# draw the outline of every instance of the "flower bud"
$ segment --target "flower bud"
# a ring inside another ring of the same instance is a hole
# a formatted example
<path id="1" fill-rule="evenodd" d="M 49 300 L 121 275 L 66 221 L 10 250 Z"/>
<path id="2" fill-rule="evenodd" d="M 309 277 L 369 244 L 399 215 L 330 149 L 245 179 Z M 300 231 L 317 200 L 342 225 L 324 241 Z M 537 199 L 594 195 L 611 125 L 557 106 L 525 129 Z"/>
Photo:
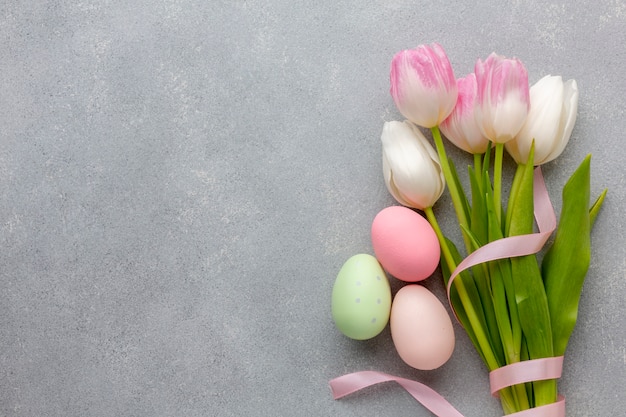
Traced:
<path id="1" fill-rule="evenodd" d="M 429 128 L 436 126 L 444 120 L 451 112 L 456 102 L 457 96 L 457 89 L 455 77 L 449 60 L 442 47 L 436 43 L 431 45 L 421 45 L 414 49 L 399 52 L 393 57 L 390 74 L 391 94 L 396 105 L 401 114 L 417 125 Z"/>
<path id="2" fill-rule="evenodd" d="M 475 74 L 471 73 L 465 77 L 457 79 L 458 95 L 456 104 L 452 112 L 440 125 L 441 130 L 448 140 L 458 147 L 472 154 L 480 154 L 485 152 L 490 141 L 484 136 L 475 119 L 475 104 L 477 92 L 477 86 Z"/>
<path id="3" fill-rule="evenodd" d="M 534 165 L 540 165 L 555 159 L 562 153 L 570 138 L 576 120 L 579 94 L 576 81 L 571 79 L 564 83 L 561 77 L 548 75 L 544 77 L 530 88 L 530 111 L 525 123 L 520 131 L 512 141 L 506 143 L 506 148 L 508 152 L 518 163 L 523 164 L 527 162 L 533 139 L 535 143 L 534 156 Z"/>
<path id="4" fill-rule="evenodd" d="M 445 186 L 445 182 L 439 159 L 436 152 L 418 128 L 409 122 L 392 121 L 385 123 L 381 137 L 383 148 L 383 172 L 386 185 L 393 197 L 402 205 L 422 210 L 433 206 L 443 192 Z"/>
<path id="5" fill-rule="evenodd" d="M 508 59 L 493 53 L 483 62 L 479 60 L 474 67 L 477 81 L 477 96 L 476 121 L 485 136 L 494 143 L 505 143 L 513 139 L 520 130 L 526 119 L 529 109 L 529 89 L 527 72 L 521 61 L 514 59 Z"/>

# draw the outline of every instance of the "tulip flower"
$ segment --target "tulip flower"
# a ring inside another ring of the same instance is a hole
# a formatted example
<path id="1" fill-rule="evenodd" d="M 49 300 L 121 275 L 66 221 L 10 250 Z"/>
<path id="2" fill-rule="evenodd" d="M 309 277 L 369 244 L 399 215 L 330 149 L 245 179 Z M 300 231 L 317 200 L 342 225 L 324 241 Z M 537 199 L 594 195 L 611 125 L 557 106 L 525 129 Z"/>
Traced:
<path id="1" fill-rule="evenodd" d="M 520 130 L 526 119 L 529 109 L 529 97 L 528 74 L 521 61 L 514 59 L 508 59 L 493 53 L 483 62 L 479 59 L 475 66 L 475 71 L 477 82 L 477 96 L 476 119 L 479 127 L 487 138 L 495 143 L 504 143 L 513 139 Z"/>
<path id="2" fill-rule="evenodd" d="M 554 159 L 560 155 L 569 141 L 576 120 L 578 103 L 578 89 L 575 79 L 564 82 L 560 76 L 549 76 L 544 77 L 530 88 L 530 111 L 523 127 L 513 140 L 505 143 L 506 151 L 520 164 L 526 164 L 533 139 L 535 144 L 534 153 L 534 165 L 541 165 Z"/>
<path id="3" fill-rule="evenodd" d="M 381 137 L 383 148 L 383 172 L 386 185 L 393 197 L 402 205 L 422 210 L 432 207 L 442 194 L 445 187 L 445 181 L 437 154 L 428 141 L 418 128 L 409 122 L 392 121 L 385 123 Z"/>
<path id="4" fill-rule="evenodd" d="M 477 92 L 477 86 L 475 74 L 471 73 L 467 77 L 457 79 L 458 95 L 457 102 L 452 112 L 440 125 L 441 130 L 450 142 L 469 153 L 476 154 L 481 154 L 485 152 L 490 141 L 483 134 L 476 122 L 475 115 L 475 103 Z"/>
<path id="5" fill-rule="evenodd" d="M 455 77 L 449 60 L 442 47 L 436 43 L 431 45 L 421 45 L 414 49 L 399 52 L 393 57 L 390 74 L 391 94 L 396 105 L 402 115 L 417 125 L 429 128 L 436 126 L 444 120 L 452 111 L 457 99 L 457 87 Z"/>

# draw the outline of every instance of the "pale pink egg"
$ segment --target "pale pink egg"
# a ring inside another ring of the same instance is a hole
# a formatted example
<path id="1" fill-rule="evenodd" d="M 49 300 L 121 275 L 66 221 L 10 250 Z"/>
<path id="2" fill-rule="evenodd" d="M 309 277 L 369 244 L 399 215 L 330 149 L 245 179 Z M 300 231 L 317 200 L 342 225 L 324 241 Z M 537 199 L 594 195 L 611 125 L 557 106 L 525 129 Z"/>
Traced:
<path id="1" fill-rule="evenodd" d="M 426 219 L 411 209 L 401 206 L 390 206 L 378 213 L 373 222 L 371 231 L 373 248 L 377 259 L 390 274 L 398 279 L 409 282 L 415 282 L 430 277 L 437 267 L 440 259 L 440 246 L 436 235 L 432 227 Z"/>
<path id="2" fill-rule="evenodd" d="M 410 366 L 420 370 L 430 370 L 438 368 L 448 361 L 453 352 L 455 344 L 454 331 L 450 317 L 443 305 L 432 293 L 421 285 L 411 284 L 400 289 L 393 300 L 390 319 L 390 324 L 392 339 L 398 353 L 402 360 Z"/>

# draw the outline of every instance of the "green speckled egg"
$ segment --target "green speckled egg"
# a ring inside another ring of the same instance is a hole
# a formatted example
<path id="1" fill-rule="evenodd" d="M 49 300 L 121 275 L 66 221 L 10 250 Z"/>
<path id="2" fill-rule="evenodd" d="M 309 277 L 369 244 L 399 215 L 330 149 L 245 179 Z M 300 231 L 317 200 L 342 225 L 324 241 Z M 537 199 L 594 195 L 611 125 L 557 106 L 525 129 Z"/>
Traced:
<path id="1" fill-rule="evenodd" d="M 364 340 L 372 338 L 379 334 L 385 327 L 389 320 L 391 305 L 391 292 L 389 282 L 381 266 L 375 257 L 367 254 L 358 254 L 348 259 L 341 268 L 335 281 L 332 293 L 332 315 L 337 328 L 347 337 L 357 340 Z"/>

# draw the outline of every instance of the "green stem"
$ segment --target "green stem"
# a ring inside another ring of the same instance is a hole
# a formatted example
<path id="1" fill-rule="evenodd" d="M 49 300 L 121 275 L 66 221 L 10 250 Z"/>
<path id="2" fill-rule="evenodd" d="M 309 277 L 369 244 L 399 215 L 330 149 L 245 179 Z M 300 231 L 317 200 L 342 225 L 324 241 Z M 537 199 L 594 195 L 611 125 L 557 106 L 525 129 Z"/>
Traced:
<path id="1" fill-rule="evenodd" d="M 484 328 L 480 324 L 479 318 L 477 313 L 469 298 L 468 294 L 462 279 L 456 279 L 454 284 L 473 330 L 488 367 L 491 370 L 498 368 L 499 364 L 493 352 Z M 445 261 L 448 267 L 451 272 L 455 270 L 457 265 L 448 246 L 444 236 L 439 226 L 433 211 L 431 207 L 424 209 L 425 213 L 437 236 L 440 243 L 442 253 Z"/>
<path id="2" fill-rule="evenodd" d="M 494 172 L 494 206 L 497 220 L 500 225 L 501 223 L 501 210 L 502 206 L 501 202 L 502 176 L 502 167 L 504 147 L 504 143 L 496 143 L 495 149 Z"/>
<path id="3" fill-rule="evenodd" d="M 435 125 L 431 130 L 440 161 L 440 162 L 453 203 L 460 224 L 465 227 L 469 228 L 469 220 L 466 216 L 463 206 L 461 195 L 461 191 L 457 188 L 456 183 L 453 179 L 453 175 L 451 169 L 440 132 L 439 127 Z"/>
<path id="4" fill-rule="evenodd" d="M 479 179 L 482 174 L 482 155 L 480 154 L 475 154 L 473 155 L 474 159 L 474 171 L 479 175 Z"/>
<path id="5" fill-rule="evenodd" d="M 436 234 L 440 244 L 443 257 L 450 271 L 453 272 L 457 266 L 451 251 L 447 244 L 447 243 L 432 209 L 432 207 L 424 208 L 424 211 L 429 222 L 433 228 Z"/>

